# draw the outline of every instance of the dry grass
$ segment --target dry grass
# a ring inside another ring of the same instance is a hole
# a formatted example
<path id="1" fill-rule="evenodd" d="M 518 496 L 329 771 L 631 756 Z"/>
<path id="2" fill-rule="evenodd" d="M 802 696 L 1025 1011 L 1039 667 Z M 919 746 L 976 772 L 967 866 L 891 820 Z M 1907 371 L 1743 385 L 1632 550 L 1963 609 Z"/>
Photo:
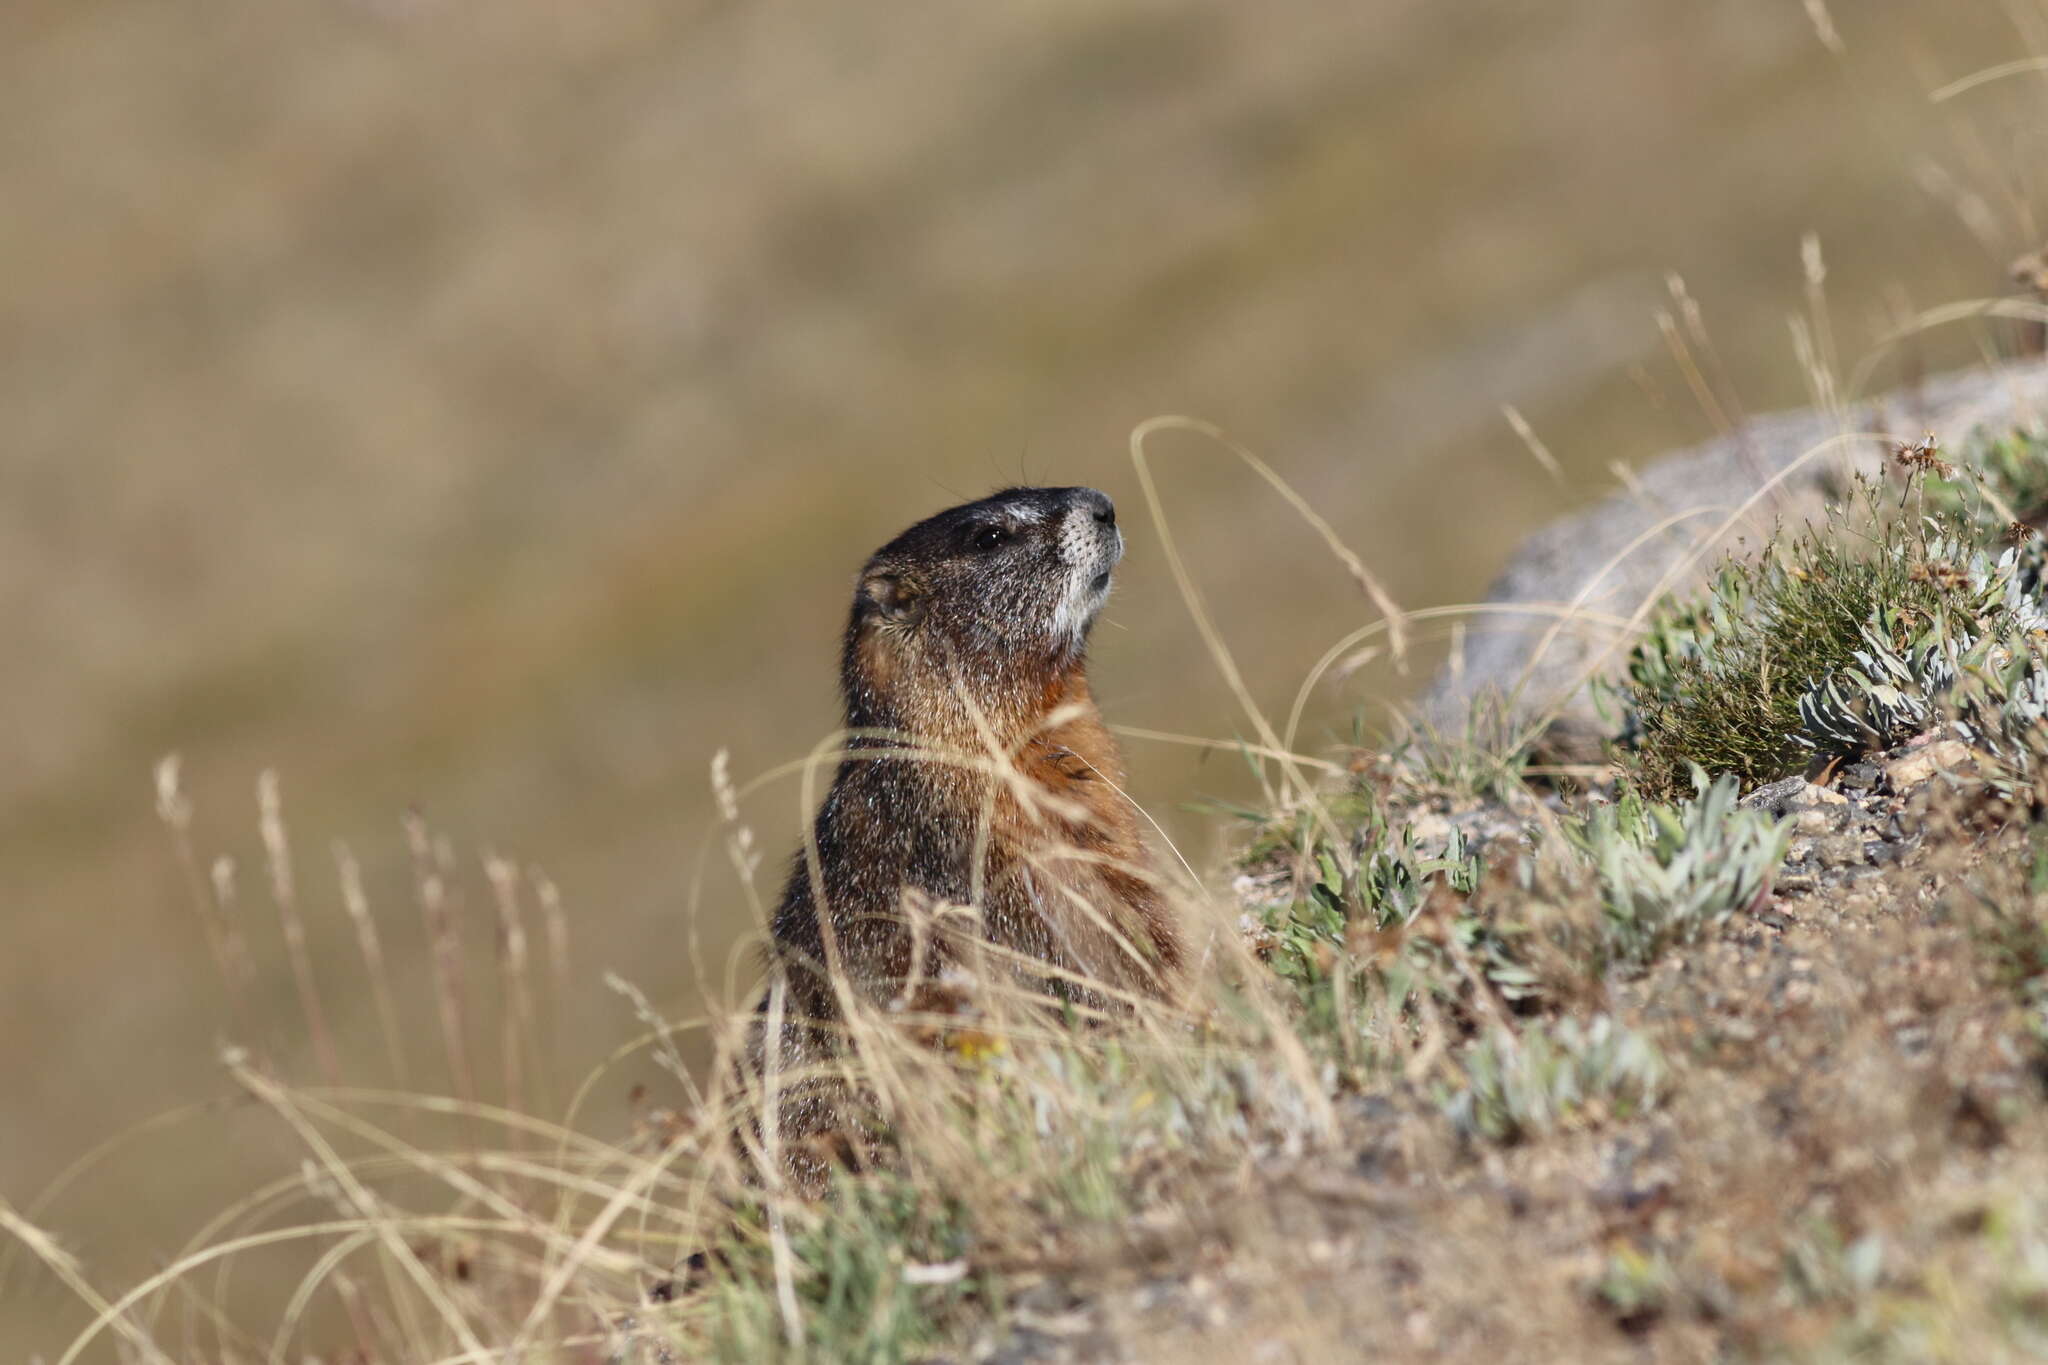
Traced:
<path id="1" fill-rule="evenodd" d="M 998 971 L 960 986 L 944 1013 L 856 1009 L 846 1077 L 868 1094 L 881 1135 L 823 1202 L 782 1185 L 776 1156 L 731 1141 L 794 1075 L 734 1091 L 729 1067 L 676 1072 L 680 1101 L 617 1142 L 507 1110 L 460 1099 L 285 1084 L 240 1051 L 223 1058 L 230 1078 L 303 1148 L 302 1170 L 248 1192 L 154 1276 L 106 1294 L 24 1213 L 5 1217 L 28 1254 L 87 1298 L 97 1320 L 63 1359 L 92 1359 L 120 1339 L 136 1359 L 259 1359 L 344 1350 L 391 1361 L 961 1358 L 1015 1335 L 1076 1350 L 1120 1343 L 1150 1359 L 1222 1359 L 1237 1341 L 1315 1359 L 1318 1343 L 1440 1357 L 1695 1359 L 1712 1352 L 1824 1359 L 1877 1345 L 1897 1359 L 1998 1360 L 2039 1343 L 2048 1223 L 2028 1193 L 2048 1113 L 2041 839 L 1960 804 L 1916 815 L 1943 830 L 1932 855 L 1843 900 L 1779 903 L 1771 929 L 1749 920 L 1619 974 L 1582 955 L 1596 871 L 1562 851 L 1534 888 L 1493 861 L 1461 911 L 1422 884 L 1410 908 L 1318 955 L 1323 975 L 1299 994 L 1225 922 L 1203 919 L 1204 966 L 1184 997 L 1105 1029 L 1057 1016 Z M 295 1247 L 315 1252 L 289 1296 L 258 1311 L 229 1290 L 231 1266 Z M 1533 977 L 1499 974 L 1488 939 L 1511 924 L 1544 937 Z M 736 1047 L 730 1021 L 663 1021 L 642 1001 L 654 1053 L 701 1029 Z M 1357 813 L 1330 808 L 1334 844 L 1307 827 L 1318 865 L 1356 844 Z"/>

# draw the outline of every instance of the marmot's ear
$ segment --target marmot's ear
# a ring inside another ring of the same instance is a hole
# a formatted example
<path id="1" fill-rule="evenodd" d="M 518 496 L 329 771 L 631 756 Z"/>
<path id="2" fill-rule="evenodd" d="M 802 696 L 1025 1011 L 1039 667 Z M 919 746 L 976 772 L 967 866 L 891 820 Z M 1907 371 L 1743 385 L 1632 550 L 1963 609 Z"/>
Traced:
<path id="1" fill-rule="evenodd" d="M 924 607 L 924 595 L 916 584 L 899 575 L 885 572 L 871 572 L 863 578 L 860 590 L 862 597 L 874 604 L 879 614 L 887 621 L 900 624 L 912 624 L 921 617 Z"/>

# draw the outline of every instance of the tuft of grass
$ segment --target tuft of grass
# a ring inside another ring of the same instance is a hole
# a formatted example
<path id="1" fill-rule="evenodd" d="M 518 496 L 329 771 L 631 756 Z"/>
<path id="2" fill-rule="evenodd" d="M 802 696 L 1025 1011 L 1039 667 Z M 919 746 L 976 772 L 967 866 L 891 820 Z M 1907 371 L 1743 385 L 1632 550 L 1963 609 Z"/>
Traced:
<path id="1" fill-rule="evenodd" d="M 1644 1036 L 1602 1014 L 1582 1024 L 1574 1018 L 1540 1023 L 1517 1034 L 1499 1028 L 1468 1045 L 1458 1061 L 1465 1077 L 1460 1085 L 1440 1092 L 1442 1109 L 1460 1134 L 1505 1144 L 1604 1117 L 1628 1118 L 1656 1106 L 1670 1074 L 1659 1049 Z"/>
<path id="2" fill-rule="evenodd" d="M 1924 571 L 1925 557 L 1913 553 L 1914 541 L 1894 544 L 1875 488 L 1861 484 L 1858 499 L 1831 514 L 1828 525 L 1778 537 L 1755 559 L 1729 561 L 1700 598 L 1668 607 L 1655 618 L 1629 660 L 1625 699 L 1631 717 L 1632 771 L 1647 794 L 1667 799 L 1689 791 L 1695 766 L 1715 775 L 1733 774 L 1746 789 L 1804 769 L 1814 755 L 1801 741 L 1800 699 L 1811 685 L 1853 662 L 1870 629 L 1883 630 L 1900 649 L 1911 645 L 1910 624 L 1930 619 L 1943 608 L 1949 589 Z"/>
<path id="3" fill-rule="evenodd" d="M 959 1200 L 899 1172 L 877 1172 L 860 1177 L 838 1176 L 824 1203 L 750 1206 L 719 1245 L 709 1285 L 709 1352 L 717 1361 L 750 1362 L 812 1355 L 856 1365 L 898 1365 L 956 1343 L 968 1314 L 999 1314 L 1004 1298 L 1000 1278 L 976 1266 L 971 1218 Z"/>
<path id="4" fill-rule="evenodd" d="M 1420 717 L 1386 749 L 1378 765 L 1412 789 L 1455 801 L 1511 802 L 1526 786 L 1533 738 L 1525 720 L 1505 698 L 1487 692 L 1473 699 L 1460 723 L 1444 728 Z"/>
<path id="5" fill-rule="evenodd" d="M 2013 507 L 2036 508 L 2048 494 L 2048 446 L 2027 436 L 1980 444 L 1961 468 L 1941 459 L 1933 439 L 1897 450 L 1905 487 L 1897 503 L 1877 485 L 1862 480 L 1822 525 L 1780 534 L 1755 557 L 1726 562 L 1704 593 L 1662 606 L 1630 657 L 1623 693 L 1628 766 L 1647 794 L 1668 799 L 1685 791 L 1693 768 L 1735 776 L 1745 788 L 1887 747 L 1948 721 L 1961 737 L 2026 769 L 2025 739 L 2048 714 L 2048 672 L 2039 647 L 2048 626 L 2043 590 L 2048 553 Z"/>

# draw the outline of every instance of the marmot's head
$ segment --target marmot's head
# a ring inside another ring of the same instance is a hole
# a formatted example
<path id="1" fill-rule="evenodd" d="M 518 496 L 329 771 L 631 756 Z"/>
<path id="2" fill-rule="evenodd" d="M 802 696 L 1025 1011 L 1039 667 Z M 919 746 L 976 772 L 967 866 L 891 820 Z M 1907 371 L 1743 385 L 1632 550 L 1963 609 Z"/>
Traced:
<path id="1" fill-rule="evenodd" d="M 871 723 L 874 711 L 900 712 L 888 694 L 907 688 L 965 687 L 984 706 L 1010 688 L 1030 685 L 1075 662 L 1107 594 L 1124 546 L 1110 498 L 1090 488 L 1017 488 L 942 512 L 911 527 L 876 553 L 863 570 L 849 628 L 847 659 L 848 702 L 857 723 Z"/>

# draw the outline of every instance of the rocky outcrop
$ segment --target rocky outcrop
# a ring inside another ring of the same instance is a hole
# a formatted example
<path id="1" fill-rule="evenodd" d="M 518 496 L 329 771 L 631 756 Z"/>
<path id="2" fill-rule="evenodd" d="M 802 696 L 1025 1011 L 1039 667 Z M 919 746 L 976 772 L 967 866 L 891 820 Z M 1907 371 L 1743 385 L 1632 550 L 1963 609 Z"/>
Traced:
<path id="1" fill-rule="evenodd" d="M 1534 605 L 1548 615 L 1487 614 L 1474 620 L 1462 651 L 1436 678 L 1422 700 L 1423 714 L 1440 727 L 1461 725 L 1476 697 L 1499 695 L 1524 717 L 1557 712 L 1565 737 L 1595 735 L 1603 728 L 1583 685 L 1591 675 L 1616 673 L 1626 658 L 1630 622 L 1662 593 L 1699 584 L 1723 554 L 1745 538 L 1753 544 L 1779 523 L 1794 523 L 1818 514 L 1830 489 L 1843 487 L 1853 470 L 1877 470 L 1891 442 L 1933 432 L 1954 450 L 1975 430 L 2041 426 L 2048 418 L 2048 365 L 2033 360 L 1951 374 L 1837 411 L 1808 409 L 1757 417 L 1734 433 L 1655 461 L 1625 490 L 1532 536 L 1517 550 L 1485 599 L 1492 605 Z M 1574 618 L 1560 623 L 1553 607 L 1575 607 Z"/>

